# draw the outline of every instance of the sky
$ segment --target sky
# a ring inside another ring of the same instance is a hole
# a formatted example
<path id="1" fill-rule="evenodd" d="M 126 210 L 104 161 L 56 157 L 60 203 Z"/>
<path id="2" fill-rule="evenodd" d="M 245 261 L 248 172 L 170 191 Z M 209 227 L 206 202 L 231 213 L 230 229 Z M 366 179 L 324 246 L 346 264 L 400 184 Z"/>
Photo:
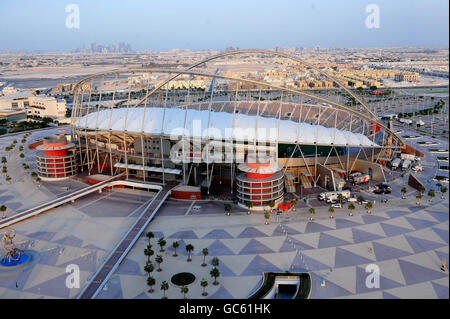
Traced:
<path id="1" fill-rule="evenodd" d="M 449 30 L 449 4 L 448 0 L 300 0 L 223 0 L 170 0 L 164 1 L 140 0 L 0 0 L 0 51 L 70 51 L 93 42 L 104 45 L 128 42 L 134 50 L 205 49 L 221 50 L 228 46 L 270 49 L 276 46 L 285 47 L 301 46 L 340 47 L 417 46 L 448 46 Z M 379 27 L 369 28 L 365 25 L 369 15 L 373 17 L 374 11 L 366 12 L 366 7 L 374 3 L 379 9 Z M 79 9 L 79 28 L 66 26 L 66 20 L 74 22 L 73 11 L 66 13 L 66 7 L 74 3 Z"/>

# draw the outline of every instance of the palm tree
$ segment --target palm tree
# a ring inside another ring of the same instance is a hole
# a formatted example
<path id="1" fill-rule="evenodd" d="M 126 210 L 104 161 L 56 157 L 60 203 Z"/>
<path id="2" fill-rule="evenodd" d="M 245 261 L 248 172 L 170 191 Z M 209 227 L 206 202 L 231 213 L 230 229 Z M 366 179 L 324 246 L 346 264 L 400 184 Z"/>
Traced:
<path id="1" fill-rule="evenodd" d="M 275 206 L 275 201 L 273 200 L 269 202 L 269 206 L 271 209 L 271 213 L 272 213 Z"/>
<path id="2" fill-rule="evenodd" d="M 207 266 L 206 262 L 205 264 L 205 259 L 208 254 L 209 253 L 208 248 L 204 248 L 202 251 L 203 257 L 204 257 L 203 259 L 203 263 L 200 265 L 203 267 Z"/>
<path id="3" fill-rule="evenodd" d="M 419 192 L 416 196 L 417 201 L 416 202 L 417 205 L 420 205 L 420 200 L 422 199 L 423 195 L 420 193 Z"/>
<path id="4" fill-rule="evenodd" d="M 361 205 L 363 200 L 364 200 L 363 196 L 362 195 L 358 195 L 357 198 L 358 203 Z"/>
<path id="5" fill-rule="evenodd" d="M 251 210 L 253 207 L 253 203 L 251 201 L 247 201 L 246 203 L 247 209 L 247 214 L 251 214 Z"/>
<path id="6" fill-rule="evenodd" d="M 355 209 L 355 205 L 354 207 L 353 203 L 351 203 L 348 205 L 348 209 L 350 210 L 349 216 L 353 216 L 353 210 Z"/>
<path id="7" fill-rule="evenodd" d="M 154 237 L 154 233 L 152 232 L 148 232 L 146 233 L 146 237 L 147 237 L 149 241 L 148 240 L 148 245 L 150 245 L 152 237 L 153 239 Z"/>
<path id="8" fill-rule="evenodd" d="M 10 182 L 11 178 L 8 174 L 6 177 L 7 178 L 5 178 L 8 183 Z"/>
<path id="9" fill-rule="evenodd" d="M 337 196 L 337 200 L 338 200 L 341 205 L 343 200 L 344 200 L 344 197 L 340 192 Z"/>
<path id="10" fill-rule="evenodd" d="M 310 208 L 309 211 L 310 217 L 310 221 L 311 221 L 315 220 L 313 219 L 313 215 L 315 214 L 315 209 L 314 208 Z"/>
<path id="11" fill-rule="evenodd" d="M 230 212 L 232 208 L 231 204 L 227 203 L 224 204 L 224 209 L 226 213 L 227 216 L 230 216 Z"/>
<path id="12" fill-rule="evenodd" d="M 202 296 L 207 296 L 208 294 L 205 290 L 208 285 L 208 283 L 206 279 L 204 278 L 203 278 L 200 283 L 200 284 L 203 289 Z"/>
<path id="13" fill-rule="evenodd" d="M 219 265 L 219 259 L 216 257 L 214 257 L 211 261 L 211 265 L 214 267 L 218 267 Z"/>
<path id="14" fill-rule="evenodd" d="M 443 199 L 445 196 L 445 194 L 447 191 L 448 190 L 447 187 L 443 186 L 440 188 L 440 190 L 442 195 L 441 198 Z"/>
<path id="15" fill-rule="evenodd" d="M 425 187 L 422 185 L 419 186 L 419 191 L 423 194 L 425 191 Z"/>
<path id="16" fill-rule="evenodd" d="M 2 163 L 5 164 L 7 163 L 7 161 L 6 157 L 3 156 L 2 159 Z"/>
<path id="17" fill-rule="evenodd" d="M 146 272 L 149 277 L 150 275 L 150 273 L 154 271 L 154 267 L 153 264 L 149 263 L 147 263 L 144 267 L 144 271 Z"/>
<path id="18" fill-rule="evenodd" d="M 5 205 L 1 205 L 0 208 L 1 213 L 2 211 L 2 218 L 6 218 L 6 213 L 7 207 Z"/>
<path id="19" fill-rule="evenodd" d="M 32 172 L 31 175 L 32 178 L 36 178 L 37 177 L 37 173 L 36 172 Z"/>
<path id="20" fill-rule="evenodd" d="M 370 202 L 367 202 L 365 206 L 367 209 L 367 213 L 370 214 L 371 214 L 371 210 L 373 207 L 373 202 L 369 201 Z"/>
<path id="21" fill-rule="evenodd" d="M 161 268 L 160 266 L 163 261 L 163 257 L 161 255 L 157 255 L 155 259 L 156 263 L 158 263 L 158 267 L 157 271 L 159 272 L 163 270 Z"/>
<path id="22" fill-rule="evenodd" d="M 185 248 L 188 253 L 188 256 L 187 261 L 189 262 L 193 260 L 190 257 L 191 253 L 194 249 L 194 246 L 190 244 L 187 244 Z"/>
<path id="23" fill-rule="evenodd" d="M 147 248 L 144 249 L 144 253 L 148 258 L 147 263 L 151 263 L 150 257 L 154 254 L 154 251 L 150 248 L 152 248 L 152 245 L 148 245 Z"/>
<path id="24" fill-rule="evenodd" d="M 164 246 L 166 245 L 166 241 L 165 241 L 164 237 L 160 238 L 158 241 L 158 245 L 160 245 L 160 252 L 164 252 Z"/>
<path id="25" fill-rule="evenodd" d="M 161 284 L 160 288 L 163 292 L 163 296 L 162 299 L 167 299 L 167 298 L 165 294 L 166 292 L 169 288 L 169 286 L 167 282 L 165 281 L 164 280 Z"/>
<path id="26" fill-rule="evenodd" d="M 428 192 L 428 196 L 430 197 L 429 201 L 431 202 L 432 200 L 435 196 L 435 191 L 432 189 L 431 188 Z"/>
<path id="27" fill-rule="evenodd" d="M 335 211 L 333 207 L 331 205 L 328 210 L 329 214 L 330 212 L 330 217 L 328 218 L 333 219 L 334 217 L 334 213 Z"/>
<path id="28" fill-rule="evenodd" d="M 405 193 L 406 195 L 407 191 L 406 187 L 402 187 L 401 191 L 403 195 L 402 194 L 402 199 L 405 199 L 406 198 Z"/>
<path id="29" fill-rule="evenodd" d="M 182 286 L 184 287 L 181 287 L 181 292 L 183 295 L 184 299 L 188 299 L 186 297 L 186 295 L 189 291 L 189 290 L 186 286 Z"/>
<path id="30" fill-rule="evenodd" d="M 174 241 L 172 245 L 173 249 L 174 247 L 174 252 L 173 256 L 176 257 L 179 255 L 176 253 L 176 249 L 179 247 L 179 243 L 178 241 Z"/>
<path id="31" fill-rule="evenodd" d="M 150 293 L 153 293 L 154 291 L 152 287 L 153 286 L 154 286 L 156 282 L 154 278 L 150 276 L 147 279 L 147 285 L 151 288 L 147 291 Z"/>
<path id="32" fill-rule="evenodd" d="M 295 206 L 297 205 L 298 201 L 298 199 L 297 198 L 293 198 L 291 201 L 292 209 L 295 213 L 296 209 Z"/>
<path id="33" fill-rule="evenodd" d="M 265 211 L 264 214 L 265 221 L 265 225 L 268 225 L 269 224 L 270 214 L 268 211 Z"/>
<path id="34" fill-rule="evenodd" d="M 36 176 L 36 181 L 38 184 L 39 187 L 40 185 L 41 178 L 38 176 L 37 178 Z"/>
<path id="35" fill-rule="evenodd" d="M 215 267 L 210 271 L 210 274 L 214 279 L 213 285 L 217 285 L 220 283 L 217 280 L 217 279 L 220 275 L 220 271 Z"/>

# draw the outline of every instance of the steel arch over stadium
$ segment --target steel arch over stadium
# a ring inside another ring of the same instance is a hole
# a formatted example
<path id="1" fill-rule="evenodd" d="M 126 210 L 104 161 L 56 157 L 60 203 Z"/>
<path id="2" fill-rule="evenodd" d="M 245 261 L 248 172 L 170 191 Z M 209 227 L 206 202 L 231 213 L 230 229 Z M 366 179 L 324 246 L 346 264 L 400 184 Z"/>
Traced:
<path id="1" fill-rule="evenodd" d="M 318 170 L 334 165 L 347 176 L 353 170 L 358 160 L 374 163 L 386 161 L 403 145 L 401 140 L 377 118 L 364 101 L 332 77 L 302 60 L 277 52 L 265 50 L 242 50 L 219 54 L 194 64 L 185 70 L 157 68 L 145 68 L 106 72 L 88 77 L 77 84 L 74 91 L 74 102 L 72 112 L 72 125 L 74 138 L 78 141 L 78 146 L 82 168 L 102 172 L 108 169 L 110 174 L 125 170 L 126 176 L 137 175 L 145 180 L 150 178 L 147 173 L 160 174 L 163 182 L 169 177 L 181 180 L 186 184 L 192 181 L 192 169 L 206 170 L 206 184 L 209 191 L 213 178 L 213 172 L 220 167 L 227 167 L 232 190 L 238 156 L 242 161 L 250 151 L 266 150 L 276 155 L 285 172 L 300 166 L 304 176 L 310 176 L 315 183 L 320 180 Z M 332 80 L 360 103 L 357 109 L 302 91 L 281 87 L 255 80 L 201 72 L 192 69 L 206 62 L 226 56 L 245 53 L 253 53 L 277 55 L 302 63 Z M 236 83 L 236 91 L 215 91 L 213 83 L 211 92 L 204 92 L 202 100 L 194 101 L 194 92 L 189 85 L 184 94 L 182 102 L 169 98 L 168 83 L 181 75 L 198 76 Z M 103 91 L 95 91 L 95 82 L 113 78 L 116 82 L 135 74 L 167 74 L 168 78 L 154 87 L 146 86 L 138 92 L 129 87 L 125 89 L 127 98 L 119 102 L 115 99 L 119 94 L 115 88 L 107 100 Z M 238 90 L 239 83 L 246 83 L 258 86 L 256 101 L 250 98 L 250 90 Z M 262 100 L 261 91 L 277 91 L 282 97 L 278 100 Z M 218 156 L 210 153 L 216 143 L 221 143 L 220 148 L 231 151 L 231 156 Z M 206 157 L 195 158 L 195 145 L 191 145 L 186 141 L 198 141 L 201 150 L 206 145 Z M 263 138 L 259 131 L 274 129 L 276 134 L 270 138 Z M 254 134 L 249 136 L 238 135 L 250 127 Z M 196 121 L 200 122 L 200 129 L 194 132 Z M 179 151 L 173 150 L 176 143 Z M 308 104 L 302 101 L 309 98 Z M 247 96 L 241 97 L 247 91 Z"/>

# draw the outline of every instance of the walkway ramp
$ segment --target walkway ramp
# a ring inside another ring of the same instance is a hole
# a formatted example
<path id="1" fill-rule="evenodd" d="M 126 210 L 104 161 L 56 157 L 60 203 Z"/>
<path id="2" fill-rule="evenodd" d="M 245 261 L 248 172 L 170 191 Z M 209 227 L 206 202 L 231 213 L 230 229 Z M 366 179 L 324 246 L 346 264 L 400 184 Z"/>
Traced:
<path id="1" fill-rule="evenodd" d="M 79 299 L 91 299 L 95 298 L 112 275 L 138 239 L 155 215 L 163 203 L 170 194 L 175 185 L 171 184 L 172 185 L 165 185 L 157 194 L 142 210 L 141 214 L 133 225 L 126 234 L 112 251 L 103 263 L 77 297 Z"/>

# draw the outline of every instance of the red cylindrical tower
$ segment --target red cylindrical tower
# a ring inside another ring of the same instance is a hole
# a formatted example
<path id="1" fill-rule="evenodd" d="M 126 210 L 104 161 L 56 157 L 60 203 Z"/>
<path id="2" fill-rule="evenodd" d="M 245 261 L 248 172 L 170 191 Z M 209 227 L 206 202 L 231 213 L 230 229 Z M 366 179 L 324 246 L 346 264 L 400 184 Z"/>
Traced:
<path id="1" fill-rule="evenodd" d="M 261 157 L 249 156 L 246 163 L 239 165 L 238 169 L 244 172 L 244 173 L 237 175 L 237 194 L 239 206 L 247 207 L 246 202 L 252 202 L 253 206 L 252 210 L 263 210 L 268 208 L 271 201 L 277 203 L 283 201 L 284 189 L 284 175 L 276 160 L 270 157 Z"/>
<path id="2" fill-rule="evenodd" d="M 42 144 L 36 147 L 38 151 L 37 156 L 36 154 L 39 171 L 38 173 L 41 178 L 45 180 L 50 180 L 67 178 L 76 174 L 77 166 L 75 155 L 73 149 L 75 145 L 72 143 L 67 143 L 66 137 L 63 135 L 53 135 L 44 139 Z"/>

